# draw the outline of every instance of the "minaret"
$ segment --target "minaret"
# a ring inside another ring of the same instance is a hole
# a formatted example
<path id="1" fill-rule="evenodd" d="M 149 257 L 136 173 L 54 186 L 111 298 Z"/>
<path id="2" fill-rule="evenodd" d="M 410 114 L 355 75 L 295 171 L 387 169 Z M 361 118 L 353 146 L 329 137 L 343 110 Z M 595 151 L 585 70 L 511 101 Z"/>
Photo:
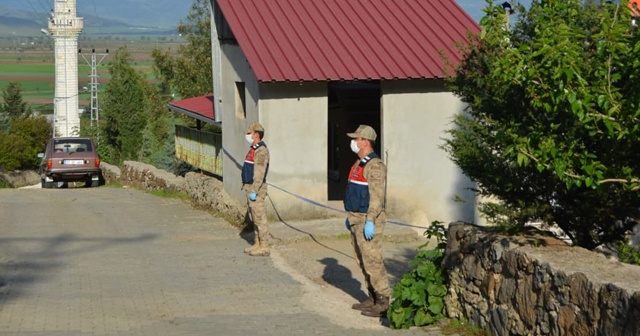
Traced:
<path id="1" fill-rule="evenodd" d="M 83 19 L 76 16 L 76 0 L 55 0 L 53 11 L 48 24 L 49 31 L 55 43 L 55 85 L 54 108 L 54 130 L 55 136 L 78 136 L 80 129 L 78 94 L 78 37 L 83 28 Z"/>

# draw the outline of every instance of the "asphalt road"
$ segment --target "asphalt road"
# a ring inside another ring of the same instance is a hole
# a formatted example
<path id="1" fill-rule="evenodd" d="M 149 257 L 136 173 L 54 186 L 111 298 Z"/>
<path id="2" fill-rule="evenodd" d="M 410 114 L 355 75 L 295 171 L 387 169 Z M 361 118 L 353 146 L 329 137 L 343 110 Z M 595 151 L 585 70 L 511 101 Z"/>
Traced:
<path id="1" fill-rule="evenodd" d="M 196 210 L 182 200 L 162 198 L 132 189 L 102 187 L 98 188 L 42 189 L 0 189 L 0 335 L 341 335 L 438 335 L 437 332 L 389 330 L 374 319 L 363 317 L 348 307 L 358 290 L 350 290 L 347 303 L 336 302 L 335 288 L 327 290 L 326 285 L 300 278 L 300 274 L 287 265 L 286 251 L 280 254 L 276 248 L 271 258 L 255 258 L 241 252 L 248 244 L 234 227 L 204 211 Z M 305 249 L 296 254 L 296 263 L 305 264 L 301 257 Z"/>

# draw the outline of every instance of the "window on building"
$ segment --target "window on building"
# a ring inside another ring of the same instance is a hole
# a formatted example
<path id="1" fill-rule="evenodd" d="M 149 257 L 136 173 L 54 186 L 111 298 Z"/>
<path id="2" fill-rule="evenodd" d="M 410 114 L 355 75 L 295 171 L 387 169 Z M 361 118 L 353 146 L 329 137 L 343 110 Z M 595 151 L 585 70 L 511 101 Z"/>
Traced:
<path id="1" fill-rule="evenodd" d="M 235 100 L 236 116 L 241 119 L 246 119 L 246 90 L 244 82 L 236 82 Z"/>

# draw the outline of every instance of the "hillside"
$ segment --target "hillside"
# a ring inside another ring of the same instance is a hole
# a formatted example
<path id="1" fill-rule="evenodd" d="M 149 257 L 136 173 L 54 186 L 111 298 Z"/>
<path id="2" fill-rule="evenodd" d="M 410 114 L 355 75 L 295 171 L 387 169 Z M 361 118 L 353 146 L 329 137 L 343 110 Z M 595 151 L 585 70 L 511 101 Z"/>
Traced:
<path id="1" fill-rule="evenodd" d="M 96 28 L 115 27 L 121 27 L 124 32 L 132 27 L 147 27 L 157 31 L 174 31 L 179 22 L 186 17 L 192 4 L 192 0 L 154 0 L 151 7 L 148 0 L 115 0 L 103 1 L 87 0 L 81 1 L 79 0 L 77 6 L 79 16 L 84 18 L 86 28 L 85 33 L 89 34 L 100 30 Z M 53 0 L 1 0 L 0 5 L 0 36 L 30 36 L 39 35 L 42 28 L 46 28 L 47 19 L 53 7 Z"/>

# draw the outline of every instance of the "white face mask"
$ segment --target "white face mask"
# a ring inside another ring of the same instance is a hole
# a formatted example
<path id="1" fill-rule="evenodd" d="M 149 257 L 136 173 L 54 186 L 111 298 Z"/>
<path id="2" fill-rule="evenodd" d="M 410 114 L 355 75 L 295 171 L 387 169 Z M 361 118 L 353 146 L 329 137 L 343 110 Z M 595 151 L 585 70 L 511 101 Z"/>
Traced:
<path id="1" fill-rule="evenodd" d="M 252 134 L 246 134 L 245 137 L 246 141 L 250 144 L 253 144 L 253 141 Z"/>
<path id="2" fill-rule="evenodd" d="M 355 153 L 357 154 L 359 152 L 359 148 L 358 147 L 355 139 L 352 139 L 350 145 L 351 150 Z"/>

